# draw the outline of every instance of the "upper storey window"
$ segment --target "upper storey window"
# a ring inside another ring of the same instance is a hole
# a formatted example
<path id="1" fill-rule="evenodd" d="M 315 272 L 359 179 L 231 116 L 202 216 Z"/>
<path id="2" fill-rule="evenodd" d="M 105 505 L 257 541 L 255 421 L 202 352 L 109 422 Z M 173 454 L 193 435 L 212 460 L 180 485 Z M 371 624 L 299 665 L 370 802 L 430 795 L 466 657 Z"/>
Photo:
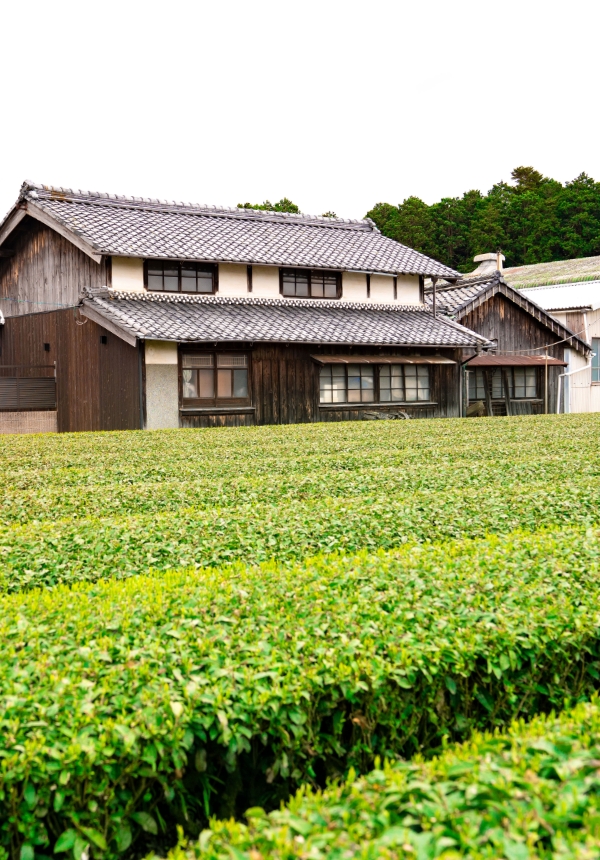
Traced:
<path id="1" fill-rule="evenodd" d="M 212 294 L 216 292 L 217 282 L 217 270 L 215 265 L 170 261 L 146 261 L 144 267 L 145 285 L 149 291 L 172 292 L 200 294 Z"/>
<path id="2" fill-rule="evenodd" d="M 341 297 L 341 275 L 337 272 L 325 272 L 318 270 L 296 269 L 280 269 L 280 291 L 283 296 L 302 298 L 315 298 L 336 299 Z"/>

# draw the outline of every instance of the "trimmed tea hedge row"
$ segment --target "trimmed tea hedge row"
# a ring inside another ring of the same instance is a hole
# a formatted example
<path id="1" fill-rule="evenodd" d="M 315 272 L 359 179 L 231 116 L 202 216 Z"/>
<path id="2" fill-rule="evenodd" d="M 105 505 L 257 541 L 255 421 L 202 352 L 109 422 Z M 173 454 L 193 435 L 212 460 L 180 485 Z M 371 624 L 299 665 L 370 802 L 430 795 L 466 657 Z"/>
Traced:
<path id="1" fill-rule="evenodd" d="M 481 536 L 546 525 L 592 524 L 599 521 L 600 453 L 597 443 L 600 421 L 598 416 L 546 416 L 539 418 L 479 421 L 355 422 L 351 424 L 148 433 L 92 434 L 0 441 L 0 452 L 4 452 L 0 539 L 0 591 L 15 591 L 28 587 L 135 574 L 148 570 L 227 564 L 236 560 L 254 564 L 273 558 L 287 562 L 324 552 L 398 547 L 402 542 Z"/>
<path id="2" fill-rule="evenodd" d="M 128 849 L 134 839 L 172 831 L 176 822 L 196 834 L 211 813 L 229 815 L 255 805 L 273 805 L 304 780 L 323 785 L 328 776 L 342 775 L 350 765 L 364 772 L 376 757 L 434 750 L 445 739 L 464 739 L 471 729 L 502 726 L 517 715 L 529 715 L 590 695 L 600 676 L 600 542 L 598 532 L 572 531 L 458 542 L 443 547 L 421 546 L 350 558 L 322 557 L 298 566 L 225 569 L 174 573 L 31 592 L 0 598 L 0 844 L 26 860 L 35 852 L 72 851 L 79 860 L 87 843 L 94 855 L 113 856 Z"/>
<path id="3" fill-rule="evenodd" d="M 506 734 L 478 735 L 462 747 L 452 748 L 435 760 L 406 762 L 380 767 L 362 778 L 351 775 L 346 783 L 317 794 L 304 788 L 281 810 L 267 815 L 259 808 L 247 811 L 248 826 L 232 821 L 215 821 L 187 853 L 178 848 L 169 854 L 169 860 L 268 860 L 360 858 L 366 860 L 427 860 L 433 858 L 484 860 L 527 860 L 535 858 L 595 860 L 600 854 L 600 709 L 596 701 L 563 714 L 560 718 L 537 718 L 530 723 L 516 722 Z"/>
<path id="4" fill-rule="evenodd" d="M 255 504 L 292 503 L 323 499 L 388 498 L 455 487 L 477 493 L 490 486 L 503 487 L 508 491 L 523 486 L 572 483 L 575 476 L 582 487 L 600 478 L 600 455 L 597 444 L 600 416 L 592 415 L 547 416 L 475 421 L 360 422 L 251 428 L 6 437 L 0 437 L 0 461 L 2 468 L 0 523 L 7 525 L 36 521 L 141 515 Z"/>
<path id="5" fill-rule="evenodd" d="M 591 525 L 600 519 L 600 485 L 583 488 L 574 482 L 550 487 L 525 488 L 487 487 L 478 493 L 449 489 L 436 493 L 416 493 L 407 498 L 327 500 L 278 506 L 252 505 L 209 511 L 189 511 L 167 515 L 26 525 L 0 534 L 0 592 L 14 592 L 33 587 L 43 587 L 111 577 L 124 578 L 147 571 L 189 567 L 220 566 L 237 561 L 256 565 L 272 559 L 287 563 L 322 553 L 353 553 L 363 549 L 391 549 L 407 542 L 443 540 L 514 531 L 518 529 L 533 531 L 539 526 Z"/>

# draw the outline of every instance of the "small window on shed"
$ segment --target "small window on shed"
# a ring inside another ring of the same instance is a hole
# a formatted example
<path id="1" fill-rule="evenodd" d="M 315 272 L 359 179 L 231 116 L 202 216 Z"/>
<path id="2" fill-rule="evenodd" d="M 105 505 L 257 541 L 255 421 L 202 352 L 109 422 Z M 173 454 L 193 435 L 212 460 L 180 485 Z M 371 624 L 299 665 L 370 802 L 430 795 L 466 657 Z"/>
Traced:
<path id="1" fill-rule="evenodd" d="M 592 383 L 600 383 L 600 338 L 592 338 L 592 350 L 595 354 L 592 358 Z"/>

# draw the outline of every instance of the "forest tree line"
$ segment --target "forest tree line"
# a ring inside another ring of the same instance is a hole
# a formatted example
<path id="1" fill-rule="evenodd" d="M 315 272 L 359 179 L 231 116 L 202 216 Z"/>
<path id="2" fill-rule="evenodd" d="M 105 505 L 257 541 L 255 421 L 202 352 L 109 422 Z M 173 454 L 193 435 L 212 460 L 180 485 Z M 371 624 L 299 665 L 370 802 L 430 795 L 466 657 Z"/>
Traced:
<path id="1" fill-rule="evenodd" d="M 486 195 L 477 190 L 468 191 L 460 198 L 445 198 L 429 206 L 417 197 L 410 197 L 397 206 L 379 202 L 367 214 L 376 224 L 383 234 L 465 273 L 474 270 L 473 256 L 502 249 L 506 258 L 505 267 L 600 255 L 600 184 L 584 173 L 563 185 L 558 181 L 544 176 L 532 167 L 517 167 L 511 174 L 512 184 L 498 182 Z"/>
<path id="2" fill-rule="evenodd" d="M 445 198 L 431 205 L 412 195 L 397 206 L 387 203 L 378 203 L 367 213 L 383 234 L 465 273 L 474 270 L 473 256 L 501 250 L 506 258 L 505 267 L 600 255 L 600 185 L 585 173 L 564 184 L 543 175 L 531 166 L 514 168 L 511 174 L 512 185 L 501 180 L 486 195 L 477 190 L 468 191 L 461 197 Z M 299 213 L 299 207 L 286 197 L 273 204 L 267 200 L 260 204 L 237 204 L 241 207 L 282 212 Z M 328 217 L 335 217 L 335 212 L 322 213 Z"/>

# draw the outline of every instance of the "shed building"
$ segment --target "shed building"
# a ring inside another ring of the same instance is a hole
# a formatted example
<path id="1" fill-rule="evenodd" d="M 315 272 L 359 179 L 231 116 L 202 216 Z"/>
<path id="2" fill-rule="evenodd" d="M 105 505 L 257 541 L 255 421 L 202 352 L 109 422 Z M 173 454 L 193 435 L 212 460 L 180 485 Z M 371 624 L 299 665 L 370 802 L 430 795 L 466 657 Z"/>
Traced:
<path id="1" fill-rule="evenodd" d="M 474 258 L 482 264 L 475 272 L 453 283 L 443 282 L 435 285 L 435 300 L 437 308 L 451 319 L 485 336 L 495 347 L 483 356 L 468 349 L 463 352 L 465 413 L 496 415 L 537 414 L 557 411 L 559 404 L 559 388 L 568 365 L 568 354 L 575 353 L 585 362 L 590 354 L 589 344 L 560 321 L 522 293 L 510 286 L 496 266 L 497 254 L 489 254 Z M 427 286 L 426 299 L 433 306 L 434 288 L 432 284 Z"/>

